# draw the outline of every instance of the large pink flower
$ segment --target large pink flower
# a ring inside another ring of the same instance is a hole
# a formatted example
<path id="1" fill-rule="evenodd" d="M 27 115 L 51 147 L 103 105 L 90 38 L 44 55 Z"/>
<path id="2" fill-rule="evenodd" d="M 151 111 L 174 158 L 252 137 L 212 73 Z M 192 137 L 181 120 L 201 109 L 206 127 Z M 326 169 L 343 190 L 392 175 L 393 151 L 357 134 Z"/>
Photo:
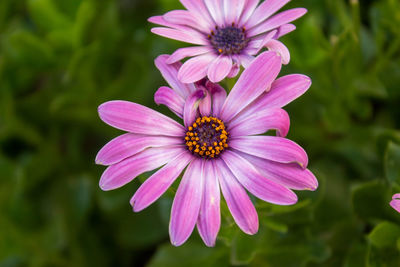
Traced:
<path id="1" fill-rule="evenodd" d="M 307 169 L 308 159 L 304 150 L 297 144 L 285 138 L 289 128 L 289 117 L 282 107 L 304 93 L 312 83 L 308 77 L 301 75 L 288 75 L 275 80 L 280 70 L 281 64 L 280 57 L 273 52 L 265 52 L 258 57 L 243 73 L 228 96 L 223 88 L 208 81 L 203 81 L 196 84 L 184 84 L 177 79 L 178 65 L 165 63 L 167 56 L 160 56 L 156 61 L 156 65 L 172 88 L 162 86 L 155 95 L 155 102 L 164 104 L 183 120 L 184 126 L 157 112 L 141 105 L 125 101 L 112 101 L 102 104 L 98 109 L 101 119 L 109 125 L 128 132 L 112 140 L 101 149 L 96 158 L 96 163 L 108 166 L 100 180 L 100 187 L 104 190 L 116 189 L 128 183 L 142 173 L 160 168 L 143 183 L 131 199 L 131 204 L 135 212 L 141 211 L 159 198 L 183 172 L 182 178 L 173 202 L 169 229 L 172 245 L 179 246 L 187 240 L 196 225 L 201 236 L 207 246 L 213 246 L 220 227 L 220 190 L 237 225 L 247 234 L 255 234 L 258 230 L 258 218 L 257 213 L 246 191 L 265 201 L 280 205 L 290 205 L 297 202 L 297 195 L 291 190 L 316 190 L 318 183 L 314 175 Z M 278 136 L 260 135 L 272 129 L 276 130 Z"/>
<path id="2" fill-rule="evenodd" d="M 149 18 L 150 22 L 164 26 L 152 28 L 153 33 L 169 38 L 200 46 L 181 48 L 175 51 L 168 60 L 169 65 L 188 57 L 192 57 L 183 64 L 178 73 L 178 77 L 182 82 L 189 83 L 197 81 L 206 76 L 213 82 L 218 82 L 227 77 L 232 77 L 236 76 L 241 65 L 246 68 L 254 60 L 254 56 L 264 47 L 276 51 L 280 54 L 284 64 L 289 63 L 290 57 L 288 49 L 277 39 L 294 30 L 295 26 L 289 23 L 305 14 L 307 10 L 303 8 L 290 9 L 274 15 L 279 10 L 290 0 L 271 0 L 265 1 L 258 5 L 260 0 L 179 0 L 187 10 L 177 10 L 171 11 L 161 16 L 156 16 Z"/>
<path id="3" fill-rule="evenodd" d="M 398 194 L 393 195 L 392 200 L 390 203 L 390 204 L 396 211 L 400 213 L 400 193 L 396 193 Z"/>

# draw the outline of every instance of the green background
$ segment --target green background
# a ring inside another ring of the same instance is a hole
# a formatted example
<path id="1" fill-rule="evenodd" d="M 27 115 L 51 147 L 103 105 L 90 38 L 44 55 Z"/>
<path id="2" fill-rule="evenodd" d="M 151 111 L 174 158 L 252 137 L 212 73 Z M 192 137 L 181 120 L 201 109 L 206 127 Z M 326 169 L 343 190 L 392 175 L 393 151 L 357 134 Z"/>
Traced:
<path id="1" fill-rule="evenodd" d="M 222 227 L 215 248 L 206 248 L 195 231 L 183 247 L 176 248 L 170 245 L 168 235 L 169 212 L 174 192 L 170 191 L 155 204 L 139 214 L 132 213 L 129 200 L 146 175 L 118 190 L 103 193 L 97 185 L 104 167 L 93 164 L 96 153 L 108 140 L 122 133 L 100 122 L 96 106 L 106 101 L 116 99 L 130 100 L 153 108 L 172 116 L 168 109 L 153 104 L 153 94 L 159 86 L 166 84 L 152 62 L 157 55 L 172 52 L 184 44 L 151 34 L 147 17 L 182 7 L 177 0 L 0 0 L 0 266 L 277 266 L 400 266 L 400 215 L 389 206 L 392 194 L 400 191 L 400 27 L 400 2 L 396 0 L 367 1 L 321 0 L 293 0 L 287 7 L 306 7 L 309 12 L 296 22 L 297 30 L 281 39 L 291 50 L 292 61 L 284 67 L 281 74 L 302 73 L 312 77 L 313 85 L 305 95 L 287 106 L 291 119 L 291 129 L 288 137 L 303 146 L 309 154 L 310 167 L 321 184 L 316 192 L 299 192 L 299 203 L 289 207 L 281 207 L 255 200 L 260 220 L 260 230 L 256 236 L 246 236 L 235 226 L 226 206 L 222 204 Z"/>

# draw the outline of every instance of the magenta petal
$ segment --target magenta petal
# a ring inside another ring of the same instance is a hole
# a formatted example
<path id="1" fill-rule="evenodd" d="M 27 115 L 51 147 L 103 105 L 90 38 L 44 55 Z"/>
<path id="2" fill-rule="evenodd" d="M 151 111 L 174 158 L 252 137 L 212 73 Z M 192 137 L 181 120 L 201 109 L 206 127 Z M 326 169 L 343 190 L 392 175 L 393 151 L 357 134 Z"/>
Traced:
<path id="1" fill-rule="evenodd" d="M 240 66 L 239 64 L 235 62 L 232 67 L 230 72 L 228 73 L 227 77 L 230 78 L 236 77 L 240 70 Z"/>
<path id="2" fill-rule="evenodd" d="M 223 7 L 226 25 L 228 25 L 234 23 L 237 25 L 238 20 L 243 10 L 246 1 L 244 0 L 223 0 Z"/>
<path id="3" fill-rule="evenodd" d="M 168 55 L 161 55 L 156 58 L 155 63 L 156 66 L 159 70 L 164 78 L 173 90 L 174 90 L 185 99 L 186 97 L 196 90 L 193 84 L 186 84 L 181 82 L 178 78 L 178 71 L 181 67 L 183 65 L 179 62 L 172 64 L 167 63 L 168 60 L 170 56 Z"/>
<path id="4" fill-rule="evenodd" d="M 171 242 L 174 246 L 180 246 L 188 239 L 194 228 L 199 215 L 199 212 L 202 200 L 204 182 L 203 181 L 203 160 L 199 159 L 196 159 L 191 162 L 183 176 L 173 202 L 170 221 L 169 230 Z"/>
<path id="5" fill-rule="evenodd" d="M 200 19 L 204 19 L 207 23 L 209 29 L 212 29 L 215 25 L 213 20 L 208 11 L 208 10 L 203 1 L 193 0 L 180 0 L 180 1 L 184 7 L 192 13 L 196 18 L 196 20 L 202 18 Z"/>
<path id="6" fill-rule="evenodd" d="M 229 169 L 222 160 L 218 159 L 213 161 L 215 175 L 217 176 L 220 183 L 222 193 L 226 201 L 228 207 L 236 223 L 243 232 L 250 235 L 257 233 L 259 225 L 257 213 L 254 206 L 246 192 L 241 185 L 236 179 L 233 175 Z"/>
<path id="7" fill-rule="evenodd" d="M 128 183 L 141 174 L 145 172 L 153 170 L 165 164 L 182 152 L 185 151 L 182 147 L 172 146 L 170 147 L 149 148 L 139 153 L 116 164 L 110 166 L 104 171 L 102 175 L 99 183 L 101 189 L 106 191 L 118 188 Z"/>
<path id="8" fill-rule="evenodd" d="M 263 108 L 280 108 L 286 105 L 299 97 L 303 94 L 310 88 L 311 84 L 311 79 L 305 75 L 297 74 L 292 74 L 281 77 L 272 83 L 270 91 L 258 99 L 254 103 L 254 107 Z"/>
<path id="9" fill-rule="evenodd" d="M 180 29 L 183 28 L 177 29 L 168 28 L 160 27 L 155 27 L 151 29 L 152 33 L 168 38 L 188 43 L 200 45 L 206 45 L 208 44 L 208 40 L 198 32 L 194 30 L 186 29 Z"/>
<path id="10" fill-rule="evenodd" d="M 190 27 L 194 29 L 197 29 L 204 33 L 208 33 L 209 29 L 208 27 L 208 23 L 202 18 L 204 17 L 194 17 L 192 13 L 186 10 L 173 10 L 163 15 L 163 18 L 168 22 L 173 24 L 184 25 Z"/>
<path id="11" fill-rule="evenodd" d="M 207 93 L 205 90 L 201 89 L 194 92 L 194 93 L 189 96 L 185 103 L 184 112 L 184 121 L 185 127 L 187 127 L 192 124 L 198 115 L 198 108 L 201 100 L 205 97 Z"/>
<path id="12" fill-rule="evenodd" d="M 240 62 L 241 64 L 245 69 L 249 67 L 253 61 L 254 61 L 255 57 L 249 54 L 243 53 L 245 54 L 240 55 Z"/>
<path id="13" fill-rule="evenodd" d="M 295 163 L 299 164 L 302 168 L 306 169 L 308 162 L 308 158 L 306 152 L 299 145 L 292 141 L 288 139 L 280 137 L 270 136 L 248 136 L 244 137 L 240 137 L 230 140 L 229 146 L 240 151 L 251 155 L 278 162 L 285 163 Z"/>
<path id="14" fill-rule="evenodd" d="M 297 202 L 297 198 L 296 194 L 289 189 L 262 176 L 251 163 L 236 153 L 231 151 L 226 151 L 220 156 L 240 183 L 251 193 L 257 197 L 263 200 L 274 204 L 283 205 L 291 205 Z"/>
<path id="15" fill-rule="evenodd" d="M 179 61 L 187 57 L 192 57 L 208 53 L 214 50 L 214 48 L 213 47 L 205 46 L 195 46 L 193 47 L 186 47 L 177 49 L 168 59 L 166 62 L 167 64 L 171 64 Z"/>
<path id="16" fill-rule="evenodd" d="M 229 132 L 232 137 L 262 134 L 270 130 L 277 130 L 277 135 L 282 137 L 286 136 L 289 130 L 290 125 L 290 121 L 289 116 L 285 110 L 281 109 L 268 109 L 262 112 L 253 113 L 246 117 L 238 116 L 233 119 L 229 125 Z"/>
<path id="17" fill-rule="evenodd" d="M 208 91 L 212 96 L 212 112 L 213 116 L 219 117 L 222 107 L 226 99 L 227 94 L 224 88 L 223 88 L 218 84 L 207 81 L 206 84 Z"/>
<path id="18" fill-rule="evenodd" d="M 248 20 L 253 14 L 259 2 L 259 0 L 246 0 L 246 2 L 239 20 L 238 26 L 241 27 L 246 24 Z"/>
<path id="19" fill-rule="evenodd" d="M 191 154 L 185 151 L 179 155 L 175 158 L 170 161 L 164 166 L 145 181 L 139 188 L 131 199 L 130 203 L 132 206 L 134 211 L 138 212 L 146 208 L 157 200 L 172 184 L 176 180 L 183 170 L 190 162 L 193 158 Z"/>
<path id="20" fill-rule="evenodd" d="M 160 87 L 156 92 L 154 95 L 154 100 L 157 105 L 158 105 L 162 104 L 166 106 L 173 112 L 178 116 L 183 119 L 183 113 L 185 102 L 183 98 L 174 90 L 168 87 Z"/>
<path id="21" fill-rule="evenodd" d="M 197 56 L 190 59 L 185 62 L 179 70 L 178 75 L 178 79 L 184 83 L 193 83 L 205 77 L 207 73 L 208 68 L 210 64 L 215 58 L 215 56 L 210 54 L 206 54 L 198 56 Z"/>
<path id="22" fill-rule="evenodd" d="M 272 30 L 299 18 L 304 15 L 307 11 L 306 9 L 302 8 L 295 8 L 293 9 L 287 10 L 277 14 L 258 25 L 248 30 L 247 33 L 249 37 L 256 36 L 262 33 Z"/>
<path id="23" fill-rule="evenodd" d="M 220 82 L 222 80 L 228 75 L 232 67 L 232 60 L 229 56 L 223 55 L 219 55 L 209 66 L 207 75 L 210 81 L 214 83 Z"/>
<path id="24" fill-rule="evenodd" d="M 142 151 L 147 148 L 152 147 L 158 147 L 175 145 L 182 144 L 182 140 L 178 138 L 162 136 L 144 136 L 128 133 L 117 137 L 112 140 L 103 147 L 98 153 L 96 157 L 96 164 L 107 165 L 111 165 L 119 162 Z"/>
<path id="25" fill-rule="evenodd" d="M 223 0 L 203 0 L 211 16 L 217 25 L 217 26 L 221 27 L 225 26 L 224 16 L 223 7 Z"/>
<path id="26" fill-rule="evenodd" d="M 394 195 L 393 194 L 392 201 L 391 200 L 390 204 L 392 207 L 393 208 L 398 212 L 400 213 L 400 195 L 399 193 Z"/>
<path id="27" fill-rule="evenodd" d="M 231 119 L 267 89 L 276 78 L 281 68 L 281 59 L 273 52 L 264 52 L 257 57 L 253 62 L 242 74 L 228 96 L 221 111 L 221 118 L 226 122 L 230 121 Z"/>
<path id="28" fill-rule="evenodd" d="M 282 64 L 288 64 L 290 61 L 290 54 L 288 48 L 281 42 L 277 40 L 271 39 L 273 40 L 269 40 L 265 45 L 270 51 L 274 51 L 278 53 L 281 56 L 282 60 Z"/>
<path id="29" fill-rule="evenodd" d="M 202 86 L 200 87 L 204 88 L 205 96 L 200 102 L 199 105 L 199 111 L 202 117 L 203 116 L 208 116 L 211 114 L 212 104 L 212 99 L 210 93 Z"/>
<path id="30" fill-rule="evenodd" d="M 249 29 L 260 23 L 264 21 L 280 9 L 290 1 L 291 0 L 267 0 L 269 1 L 265 1 L 259 5 L 245 25 L 245 27 Z"/>
<path id="31" fill-rule="evenodd" d="M 185 133 L 183 127 L 175 121 L 160 113 L 141 105 L 126 101 L 110 101 L 105 103 L 104 103 L 98 107 L 99 116 L 104 122 L 118 129 L 139 134 L 154 135 L 183 136 Z"/>
<path id="32" fill-rule="evenodd" d="M 260 173 L 261 174 L 268 179 L 276 182 L 288 188 L 296 190 L 309 190 L 313 191 L 317 189 L 318 185 L 318 181 L 314 175 L 311 171 L 307 169 L 303 169 L 296 164 L 288 164 L 275 162 L 267 160 L 257 157 L 249 155 L 244 153 L 240 153 L 240 155 L 247 159 L 251 163 L 255 166 Z"/>
<path id="33" fill-rule="evenodd" d="M 216 238 L 220 227 L 221 218 L 220 211 L 220 192 L 218 180 L 217 176 L 215 175 L 213 166 L 211 161 L 209 161 L 204 163 L 204 172 L 203 170 L 204 180 L 203 178 L 204 185 L 203 196 L 200 210 L 199 215 L 197 222 L 197 227 L 200 235 L 204 242 L 207 246 L 212 247 L 215 245 Z"/>
<path id="34" fill-rule="evenodd" d="M 292 24 L 285 24 L 281 26 L 278 29 L 278 31 L 275 37 L 273 38 L 278 39 L 283 36 L 295 30 L 296 28 L 296 26 Z"/>
<path id="35" fill-rule="evenodd" d="M 277 30 L 274 30 L 259 36 L 251 41 L 246 49 L 246 52 L 250 55 L 254 55 L 259 53 L 262 48 L 264 48 L 267 43 L 277 34 Z"/>
<path id="36" fill-rule="evenodd" d="M 242 120 L 248 116 L 257 113 L 261 113 L 273 108 L 280 108 L 286 105 L 306 92 L 311 85 L 311 79 L 305 75 L 295 74 L 279 77 L 277 80 L 272 83 L 270 90 L 262 95 L 257 99 L 238 115 L 235 119 Z"/>

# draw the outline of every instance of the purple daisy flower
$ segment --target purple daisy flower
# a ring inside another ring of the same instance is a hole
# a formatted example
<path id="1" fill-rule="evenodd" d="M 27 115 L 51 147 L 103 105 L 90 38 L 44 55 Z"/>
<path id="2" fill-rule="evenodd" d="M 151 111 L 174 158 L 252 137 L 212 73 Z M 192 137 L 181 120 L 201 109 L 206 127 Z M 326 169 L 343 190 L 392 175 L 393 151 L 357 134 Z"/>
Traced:
<path id="1" fill-rule="evenodd" d="M 398 194 L 393 195 L 392 200 L 390 203 L 390 204 L 396 211 L 400 213 L 400 193 L 396 193 Z"/>
<path id="2" fill-rule="evenodd" d="M 189 237 L 196 225 L 201 237 L 207 246 L 214 246 L 220 226 L 220 190 L 224 197 L 228 207 L 237 225 L 247 234 L 255 234 L 258 230 L 258 215 L 246 191 L 265 201 L 280 205 L 290 205 L 297 202 L 297 196 L 292 190 L 315 190 L 318 185 L 316 178 L 307 168 L 308 161 L 307 154 L 299 145 L 285 138 L 290 124 L 288 114 L 281 108 L 304 93 L 312 83 L 308 77 L 301 75 L 288 75 L 275 80 L 281 68 L 281 58 L 274 52 L 264 52 L 244 71 L 228 96 L 223 88 L 206 80 L 195 84 L 184 84 L 177 79 L 179 65 L 165 63 L 167 56 L 163 55 L 156 59 L 156 64 L 171 87 L 161 87 L 155 95 L 155 101 L 159 104 L 164 104 L 184 121 L 184 126 L 169 118 L 151 109 L 135 103 L 124 101 L 111 101 L 100 105 L 98 110 L 101 119 L 109 125 L 128 132 L 112 140 L 101 149 L 96 158 L 96 163 L 108 166 L 100 180 L 100 187 L 104 190 L 116 189 L 130 182 L 137 176 L 148 171 L 159 169 L 144 182 L 136 192 L 130 202 L 135 212 L 141 211 L 157 200 L 183 172 L 181 180 L 173 202 L 169 230 L 171 243 L 176 246 L 183 244 Z M 277 136 L 260 135 L 272 129 L 277 131 Z"/>
<path id="3" fill-rule="evenodd" d="M 265 1 L 258 5 L 260 0 L 179 0 L 187 10 L 177 10 L 171 11 L 161 16 L 156 16 L 149 18 L 150 22 L 163 26 L 152 28 L 152 32 L 161 36 L 197 45 L 193 47 L 180 48 L 173 53 L 166 63 L 172 64 L 188 57 L 192 57 L 183 64 L 178 73 L 178 78 L 185 83 L 195 82 L 207 76 L 210 81 L 218 82 L 227 77 L 233 77 L 237 75 L 241 65 L 245 68 L 254 60 L 254 56 L 264 47 L 277 52 L 281 55 L 283 65 L 289 63 L 290 57 L 288 49 L 278 39 L 282 36 L 294 30 L 295 26 L 289 23 L 304 15 L 308 11 L 303 8 L 290 9 L 274 15 L 279 10 L 291 0 L 271 0 Z"/>

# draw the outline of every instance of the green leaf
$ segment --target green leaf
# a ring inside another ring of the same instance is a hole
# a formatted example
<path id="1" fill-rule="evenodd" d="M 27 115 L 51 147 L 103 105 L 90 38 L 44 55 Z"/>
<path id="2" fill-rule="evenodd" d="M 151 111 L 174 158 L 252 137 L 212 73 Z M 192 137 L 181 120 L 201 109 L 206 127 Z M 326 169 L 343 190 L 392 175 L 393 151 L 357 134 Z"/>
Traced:
<path id="1" fill-rule="evenodd" d="M 394 143 L 390 141 L 387 146 L 387 147 L 384 159 L 385 172 L 386 176 L 387 179 L 392 186 L 395 185 L 400 185 L 400 145 Z"/>
<path id="2" fill-rule="evenodd" d="M 352 197 L 354 212 L 364 219 L 371 220 L 390 218 L 390 214 L 389 209 L 388 200 L 390 197 L 390 193 L 387 187 L 382 183 L 378 181 L 374 181 L 365 183 L 357 187 L 353 190 Z"/>
<path id="3" fill-rule="evenodd" d="M 400 237 L 400 226 L 390 222 L 383 222 L 376 226 L 368 236 L 368 238 L 374 246 L 381 248 L 386 247 L 396 247 L 396 243 L 397 241 Z"/>
<path id="4" fill-rule="evenodd" d="M 160 247 L 150 262 L 146 267 L 175 267 L 179 266 L 202 267 L 206 266 L 209 267 L 220 267 L 229 266 L 227 256 L 227 248 L 218 246 L 214 248 L 208 248 L 203 244 L 199 244 L 191 242 L 187 242 L 187 243 L 180 247 L 174 247 L 170 244 L 165 244 Z"/>

